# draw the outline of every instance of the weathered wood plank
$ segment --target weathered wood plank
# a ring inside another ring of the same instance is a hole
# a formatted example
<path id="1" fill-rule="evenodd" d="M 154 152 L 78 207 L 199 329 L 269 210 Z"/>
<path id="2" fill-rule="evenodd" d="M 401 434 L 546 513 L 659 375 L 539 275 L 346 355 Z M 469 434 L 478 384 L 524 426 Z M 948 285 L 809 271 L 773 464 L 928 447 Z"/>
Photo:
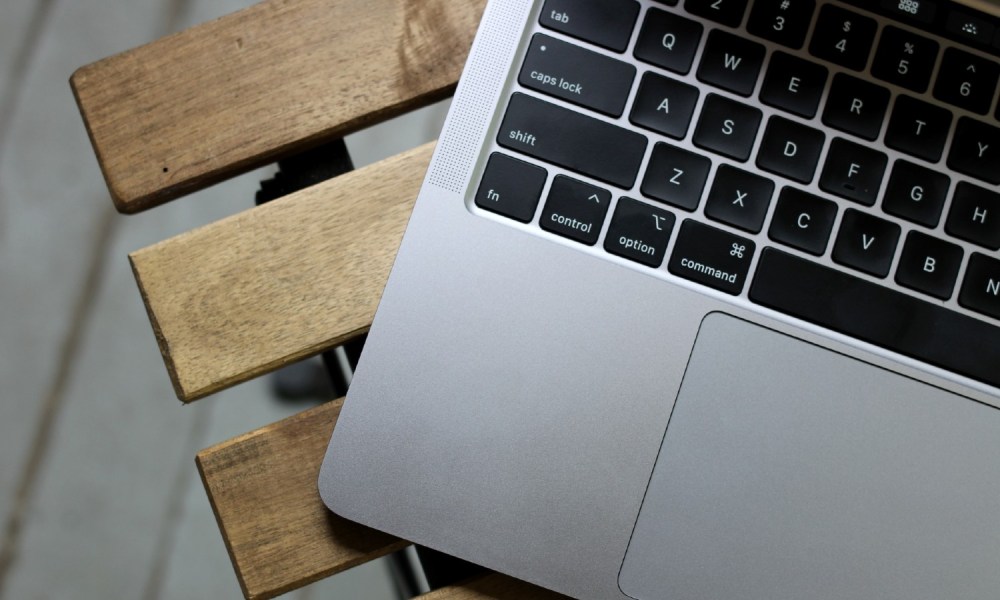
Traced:
<path id="1" fill-rule="evenodd" d="M 432 151 L 431 144 L 416 149 L 131 254 L 130 259 L 178 398 L 189 402 L 319 352 L 368 330 Z"/>
<path id="2" fill-rule="evenodd" d="M 327 140 L 335 138 L 450 95 L 457 81 L 486 0 L 411 0 L 267 0 L 252 7 L 81 68 L 72 77 L 71 83 L 115 205 L 122 212 L 137 212 Z"/>
<path id="3" fill-rule="evenodd" d="M 568 600 L 566 596 L 499 574 L 494 573 L 459 585 L 446 587 L 421 596 L 421 600 Z"/>
<path id="4" fill-rule="evenodd" d="M 324 453 L 342 405 L 342 401 L 334 401 L 198 453 L 196 462 L 245 597 L 255 599 L 271 598 L 405 547 L 406 542 L 338 517 L 327 510 L 320 499 L 317 487 L 318 474 Z"/>

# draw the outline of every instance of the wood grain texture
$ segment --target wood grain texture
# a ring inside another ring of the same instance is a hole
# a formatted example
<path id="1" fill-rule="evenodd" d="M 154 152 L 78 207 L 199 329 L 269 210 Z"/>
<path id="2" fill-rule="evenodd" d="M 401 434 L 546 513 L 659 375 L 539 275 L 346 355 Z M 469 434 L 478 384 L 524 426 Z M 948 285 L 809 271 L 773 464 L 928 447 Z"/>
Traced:
<path id="1" fill-rule="evenodd" d="M 244 594 L 249 599 L 271 598 L 405 547 L 406 542 L 338 517 L 326 509 L 319 496 L 317 483 L 320 465 L 342 405 L 342 401 L 334 401 L 198 453 L 196 462 Z"/>
<path id="2" fill-rule="evenodd" d="M 115 205 L 122 213 L 138 212 L 299 151 L 432 102 L 453 93 L 486 0 L 267 0 L 252 7 L 78 69 L 70 81 Z"/>
<path id="3" fill-rule="evenodd" d="M 499 574 L 495 573 L 458 585 L 446 587 L 424 595 L 420 596 L 420 600 L 569 600 L 566 596 Z"/>
<path id="4" fill-rule="evenodd" d="M 368 330 L 432 152 L 430 144 L 130 254 L 131 263 L 177 396 L 186 403 L 332 347 Z"/>

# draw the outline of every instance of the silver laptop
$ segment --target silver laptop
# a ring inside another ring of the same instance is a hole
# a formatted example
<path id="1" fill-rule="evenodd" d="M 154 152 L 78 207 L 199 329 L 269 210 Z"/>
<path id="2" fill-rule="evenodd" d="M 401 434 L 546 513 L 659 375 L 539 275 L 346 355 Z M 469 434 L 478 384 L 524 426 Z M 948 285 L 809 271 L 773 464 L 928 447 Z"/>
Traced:
<path id="1" fill-rule="evenodd" d="M 321 471 L 319 486 L 325 504 L 347 518 L 574 597 L 608 599 L 995 599 L 1000 597 L 1000 361 L 1000 4 L 935 0 L 490 0 Z"/>

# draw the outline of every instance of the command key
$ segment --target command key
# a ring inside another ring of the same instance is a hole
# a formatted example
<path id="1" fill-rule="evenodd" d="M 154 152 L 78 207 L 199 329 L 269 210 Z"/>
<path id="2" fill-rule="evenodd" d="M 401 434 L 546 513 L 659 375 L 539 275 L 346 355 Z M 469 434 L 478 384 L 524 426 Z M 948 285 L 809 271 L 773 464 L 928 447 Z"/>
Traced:
<path id="1" fill-rule="evenodd" d="M 728 294 L 739 295 L 743 290 L 755 251 L 755 245 L 752 241 L 695 221 L 687 220 L 682 224 L 668 268 L 671 273 L 680 277 L 703 284 Z"/>

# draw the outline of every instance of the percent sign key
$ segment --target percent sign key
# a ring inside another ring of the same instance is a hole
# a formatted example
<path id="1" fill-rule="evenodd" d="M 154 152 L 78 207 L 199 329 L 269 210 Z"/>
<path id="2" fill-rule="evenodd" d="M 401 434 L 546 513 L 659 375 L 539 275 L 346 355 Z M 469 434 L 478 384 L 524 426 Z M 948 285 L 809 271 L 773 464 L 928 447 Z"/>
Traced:
<path id="1" fill-rule="evenodd" d="M 754 242 L 723 230 L 688 219 L 681 227 L 668 268 L 671 273 L 685 279 L 699 283 L 728 294 L 739 295 L 744 288 L 756 248 Z"/>

